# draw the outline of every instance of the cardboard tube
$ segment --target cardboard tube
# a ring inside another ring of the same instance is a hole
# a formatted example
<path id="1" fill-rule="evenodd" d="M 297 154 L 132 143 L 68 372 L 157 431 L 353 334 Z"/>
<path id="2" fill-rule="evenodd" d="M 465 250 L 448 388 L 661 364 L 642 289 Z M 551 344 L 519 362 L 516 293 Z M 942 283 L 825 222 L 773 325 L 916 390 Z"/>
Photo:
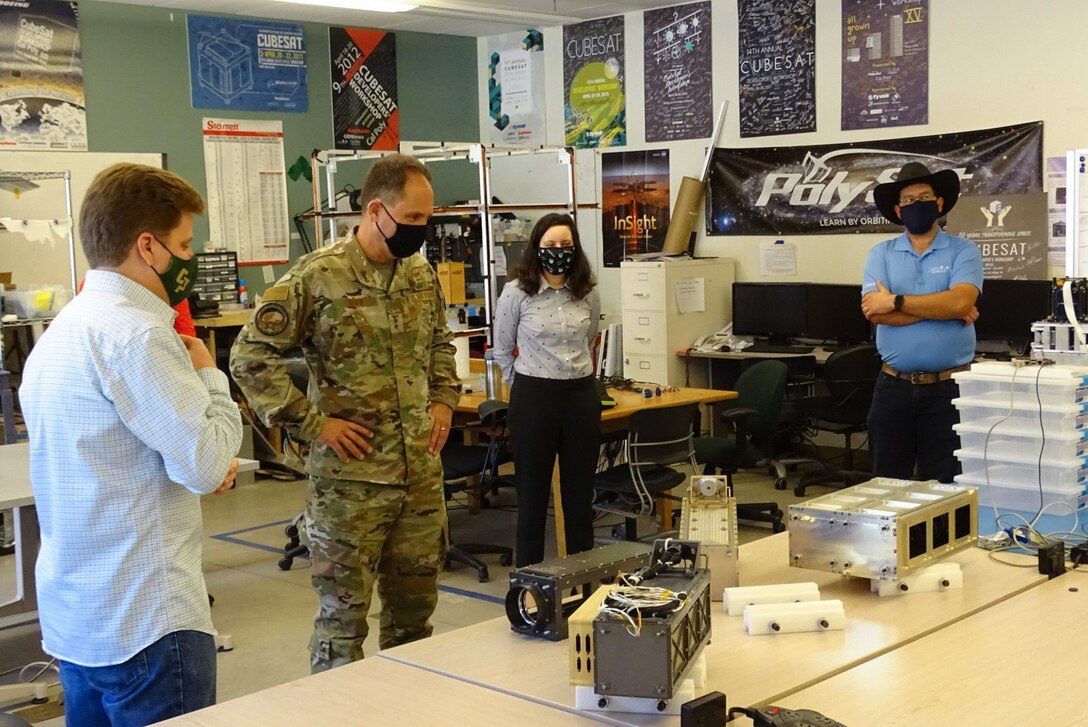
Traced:
<path id="1" fill-rule="evenodd" d="M 706 184 L 700 180 L 685 176 L 682 180 L 672 212 L 662 252 L 673 254 L 687 251 L 691 233 L 698 219 Z"/>

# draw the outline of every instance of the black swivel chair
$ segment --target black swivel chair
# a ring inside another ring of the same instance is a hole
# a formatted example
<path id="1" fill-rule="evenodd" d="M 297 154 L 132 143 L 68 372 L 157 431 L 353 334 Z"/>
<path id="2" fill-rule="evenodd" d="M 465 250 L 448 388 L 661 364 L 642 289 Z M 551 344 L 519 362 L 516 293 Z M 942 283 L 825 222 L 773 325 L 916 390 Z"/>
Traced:
<path id="1" fill-rule="evenodd" d="M 732 489 L 732 478 L 740 469 L 753 468 L 771 460 L 774 440 L 779 435 L 779 418 L 786 390 L 788 367 L 781 360 L 766 360 L 749 367 L 743 372 L 734 385 L 739 397 L 729 402 L 729 406 L 721 412 L 721 419 L 734 430 L 725 437 L 698 437 L 694 440 L 695 458 L 703 466 L 705 475 L 720 473 L 727 476 Z M 737 504 L 737 518 L 770 523 L 774 533 L 784 531 L 783 512 L 777 503 L 771 502 Z"/>
<path id="2" fill-rule="evenodd" d="M 654 514 L 655 496 L 664 495 L 687 480 L 687 475 L 670 466 L 676 464 L 688 464 L 694 472 L 698 472 L 693 445 L 693 422 L 698 418 L 698 404 L 692 403 L 637 411 L 630 417 L 624 448 L 627 461 L 598 472 L 594 481 L 594 510 L 622 515 L 625 519 L 625 536 L 627 540 L 637 540 L 637 519 Z"/>
<path id="3" fill-rule="evenodd" d="M 479 405 L 479 420 L 465 426 L 486 431 L 487 442 L 481 446 L 448 441 L 441 453 L 445 491 L 447 500 L 455 493 L 464 490 L 469 477 L 478 477 L 480 490 L 492 489 L 507 482 L 497 473 L 500 466 L 511 461 L 507 445 L 508 441 L 506 424 L 507 404 L 488 399 Z M 514 561 L 512 548 L 504 546 L 480 544 L 455 544 L 451 541 L 447 554 L 447 563 L 455 562 L 475 568 L 479 583 L 489 582 L 488 566 L 476 556 L 484 554 L 498 554 L 500 565 L 509 566 Z"/>
<path id="4" fill-rule="evenodd" d="M 880 372 L 881 360 L 874 343 L 864 343 L 836 351 L 825 362 L 819 381 L 826 387 L 827 393 L 802 399 L 800 405 L 811 426 L 818 430 L 844 435 L 845 443 L 843 469 L 830 468 L 803 476 L 795 489 L 795 495 L 804 497 L 807 486 L 847 487 L 868 479 L 871 474 L 854 470 L 852 436 L 867 431 L 867 420 L 876 380 Z"/>

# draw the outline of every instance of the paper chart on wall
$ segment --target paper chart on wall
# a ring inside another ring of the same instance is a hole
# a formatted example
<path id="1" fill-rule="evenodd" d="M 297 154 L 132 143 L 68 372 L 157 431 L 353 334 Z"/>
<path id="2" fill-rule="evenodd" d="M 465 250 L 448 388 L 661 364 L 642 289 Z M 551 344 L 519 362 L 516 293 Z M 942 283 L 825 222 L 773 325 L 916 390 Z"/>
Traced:
<path id="1" fill-rule="evenodd" d="M 280 263 L 288 261 L 289 228 L 282 123 L 277 121 L 234 120 L 203 118 L 203 131 L 208 200 L 208 213 L 212 245 L 236 251 L 239 264 Z"/>

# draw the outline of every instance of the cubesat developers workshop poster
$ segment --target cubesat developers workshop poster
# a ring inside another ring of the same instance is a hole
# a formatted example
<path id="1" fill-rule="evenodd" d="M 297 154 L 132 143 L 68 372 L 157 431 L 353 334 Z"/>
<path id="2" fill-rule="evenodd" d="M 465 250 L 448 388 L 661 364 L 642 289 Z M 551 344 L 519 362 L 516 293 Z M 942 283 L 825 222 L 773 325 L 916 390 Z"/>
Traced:
<path id="1" fill-rule="evenodd" d="M 565 105 L 565 144 L 579 148 L 622 146 L 626 145 L 626 106 L 624 80 L 624 28 L 622 16 L 615 16 L 563 27 L 563 54 Z"/>
<path id="2" fill-rule="evenodd" d="M 644 12 L 645 122 L 647 142 L 666 141 L 709 137 L 712 132 L 712 99 L 708 89 L 712 88 L 711 3 L 708 1 Z"/>
<path id="3" fill-rule="evenodd" d="M 253 20 L 239 20 L 190 14 L 187 19 L 192 107 L 237 110 L 306 112 L 308 107 L 306 52 L 302 25 Z"/>
<path id="4" fill-rule="evenodd" d="M 330 32 L 330 51 L 332 66 L 332 90 L 334 145 L 335 149 L 356 150 L 395 150 L 399 143 L 399 109 L 397 98 L 395 35 L 384 31 L 353 28 L 331 27 Z"/>
<path id="5" fill-rule="evenodd" d="M 0 150 L 83 151 L 87 149 L 86 117 L 76 3 L 48 1 L 4 0 L 0 3 Z"/>

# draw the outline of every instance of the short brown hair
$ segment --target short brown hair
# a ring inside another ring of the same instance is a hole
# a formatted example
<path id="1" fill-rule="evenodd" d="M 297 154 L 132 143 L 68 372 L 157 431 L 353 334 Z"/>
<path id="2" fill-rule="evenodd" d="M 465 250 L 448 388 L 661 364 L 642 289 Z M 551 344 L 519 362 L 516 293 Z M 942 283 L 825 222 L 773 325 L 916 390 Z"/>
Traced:
<path id="1" fill-rule="evenodd" d="M 367 176 L 361 194 L 361 202 L 364 206 L 374 199 L 379 199 L 384 203 L 395 204 L 402 198 L 409 174 L 420 174 L 430 183 L 432 176 L 428 168 L 417 159 L 411 156 L 398 153 L 383 157 L 374 164 Z"/>
<path id="2" fill-rule="evenodd" d="M 144 165 L 121 163 L 101 171 L 92 182 L 84 198 L 80 216 L 80 232 L 82 247 L 91 268 L 118 266 L 124 261 L 137 237 L 144 232 L 151 232 L 162 238 L 179 224 L 183 213 L 202 214 L 205 208 L 203 199 L 195 188 L 179 176 L 163 169 Z"/>

